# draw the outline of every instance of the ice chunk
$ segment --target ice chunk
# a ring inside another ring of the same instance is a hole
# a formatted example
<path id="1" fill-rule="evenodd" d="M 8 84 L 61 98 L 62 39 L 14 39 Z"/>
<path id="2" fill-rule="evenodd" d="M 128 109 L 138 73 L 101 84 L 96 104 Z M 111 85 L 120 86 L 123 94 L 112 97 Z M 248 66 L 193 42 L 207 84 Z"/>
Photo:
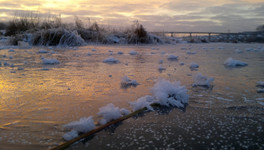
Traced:
<path id="1" fill-rule="evenodd" d="M 9 56 L 9 59 L 13 59 L 13 56 Z"/>
<path id="2" fill-rule="evenodd" d="M 92 55 L 89 51 L 87 54 L 87 56 L 91 56 Z"/>
<path id="3" fill-rule="evenodd" d="M 136 86 L 140 84 L 135 80 L 132 80 L 130 79 L 126 76 L 125 75 L 122 79 L 121 83 L 121 87 L 124 88 L 126 88 L 130 86 Z"/>
<path id="4" fill-rule="evenodd" d="M 211 87 L 214 80 L 214 78 L 205 76 L 200 73 L 199 73 L 195 75 L 193 79 L 194 79 L 193 87 L 194 86 L 200 86 L 209 87 L 207 88 Z"/>
<path id="5" fill-rule="evenodd" d="M 225 66 L 230 67 L 241 67 L 249 65 L 248 64 L 239 60 L 235 60 L 230 57 L 230 58 L 227 59 L 224 63 Z"/>
<path id="6" fill-rule="evenodd" d="M 159 50 L 159 48 L 154 48 L 153 46 L 152 50 Z"/>
<path id="7" fill-rule="evenodd" d="M 87 118 L 86 117 L 82 118 L 78 121 L 74 121 L 68 124 L 64 125 L 64 127 L 68 129 L 72 129 L 76 131 L 81 132 L 83 133 L 88 132 L 94 129 L 95 127 L 94 121 L 92 116 L 91 116 Z"/>
<path id="8" fill-rule="evenodd" d="M 153 108 L 151 106 L 152 103 L 154 103 L 154 97 L 152 96 L 147 95 L 147 96 L 142 97 L 136 100 L 137 101 L 129 102 L 129 103 L 133 110 L 133 111 L 137 111 L 138 110 L 146 107 L 148 110 L 153 110 Z"/>
<path id="9" fill-rule="evenodd" d="M 264 87 L 264 81 L 258 81 L 257 83 L 257 87 Z"/>
<path id="10" fill-rule="evenodd" d="M 93 48 L 92 51 L 95 52 L 97 50 Z"/>
<path id="11" fill-rule="evenodd" d="M 115 64 L 121 62 L 117 59 L 112 57 L 110 57 L 103 60 L 104 63 Z"/>
<path id="12" fill-rule="evenodd" d="M 137 52 L 133 50 L 128 53 L 131 55 L 136 55 L 137 53 Z"/>
<path id="13" fill-rule="evenodd" d="M 170 55 L 166 58 L 169 60 L 178 60 L 178 56 L 173 55 L 173 54 Z"/>
<path id="14" fill-rule="evenodd" d="M 264 106 L 264 102 L 256 102 L 259 104 L 263 106 Z"/>
<path id="15" fill-rule="evenodd" d="M 121 117 L 122 117 L 122 115 L 118 106 L 117 108 L 114 104 L 111 103 L 103 107 L 99 108 L 99 112 L 97 113 L 101 118 L 102 116 L 102 120 L 100 122 L 101 126 L 102 125 L 112 120 L 117 119 Z"/>
<path id="16" fill-rule="evenodd" d="M 77 137 L 78 137 L 78 132 L 75 130 L 71 130 L 73 131 L 68 132 L 63 135 L 63 139 L 67 141 L 69 141 Z"/>
<path id="17" fill-rule="evenodd" d="M 42 64 L 46 65 L 50 65 L 59 64 L 60 62 L 56 59 L 49 59 L 43 58 L 42 60 Z"/>
<path id="18" fill-rule="evenodd" d="M 49 51 L 47 50 L 41 49 L 37 52 L 40 53 L 49 53 Z"/>
<path id="19" fill-rule="evenodd" d="M 24 68 L 20 66 L 20 67 L 17 68 L 17 70 L 24 70 Z"/>
<path id="20" fill-rule="evenodd" d="M 167 80 L 163 79 L 162 79 L 158 81 L 151 90 L 151 92 L 154 96 L 156 100 L 156 103 L 158 103 L 162 105 L 169 106 L 169 105 L 179 107 L 184 107 L 184 105 L 188 103 L 188 101 L 189 97 L 187 93 L 187 89 L 183 86 L 180 85 L 180 82 L 171 82 Z"/>
<path id="21" fill-rule="evenodd" d="M 180 62 L 180 65 L 183 66 L 184 64 L 184 62 Z"/>
<path id="22" fill-rule="evenodd" d="M 163 62 L 162 58 L 160 61 L 159 59 L 159 64 L 162 64 Z"/>
<path id="23" fill-rule="evenodd" d="M 192 70 L 199 68 L 199 65 L 197 63 L 193 62 L 191 62 L 189 68 Z"/>

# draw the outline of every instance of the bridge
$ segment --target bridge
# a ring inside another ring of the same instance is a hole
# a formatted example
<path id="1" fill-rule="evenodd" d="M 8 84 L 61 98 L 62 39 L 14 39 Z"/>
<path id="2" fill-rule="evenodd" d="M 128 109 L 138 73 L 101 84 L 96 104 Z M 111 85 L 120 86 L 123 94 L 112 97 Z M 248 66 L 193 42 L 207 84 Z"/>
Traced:
<path id="1" fill-rule="evenodd" d="M 260 33 L 264 33 L 262 32 L 253 31 L 251 32 L 240 32 L 232 33 L 216 32 L 173 32 L 166 31 L 162 32 L 152 32 L 150 33 L 157 34 L 161 34 L 165 35 L 166 34 L 170 34 L 172 38 L 173 37 L 174 37 L 175 34 L 189 34 L 190 39 L 192 39 L 192 36 L 193 34 L 200 35 L 198 34 L 203 35 L 208 35 L 208 39 L 210 42 L 211 36 L 212 35 L 246 35 L 250 34 L 251 35 L 255 35 Z"/>

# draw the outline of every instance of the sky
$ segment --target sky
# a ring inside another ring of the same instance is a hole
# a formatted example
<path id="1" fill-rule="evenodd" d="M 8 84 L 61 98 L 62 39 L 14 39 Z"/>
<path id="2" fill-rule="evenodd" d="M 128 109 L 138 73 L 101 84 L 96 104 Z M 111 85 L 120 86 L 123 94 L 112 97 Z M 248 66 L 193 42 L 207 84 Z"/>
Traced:
<path id="1" fill-rule="evenodd" d="M 43 16 L 54 15 L 61 16 L 62 20 L 66 22 L 73 22 L 75 16 L 82 20 L 84 24 L 88 25 L 91 22 L 95 21 L 100 25 L 114 26 L 115 28 L 130 26 L 136 19 L 149 31 L 170 31 L 217 32 L 232 32 L 255 31 L 256 27 L 264 24 L 264 0 L 184 0 L 0 0 L 0 22 L 11 20 L 16 15 L 31 12 L 37 12 Z"/>

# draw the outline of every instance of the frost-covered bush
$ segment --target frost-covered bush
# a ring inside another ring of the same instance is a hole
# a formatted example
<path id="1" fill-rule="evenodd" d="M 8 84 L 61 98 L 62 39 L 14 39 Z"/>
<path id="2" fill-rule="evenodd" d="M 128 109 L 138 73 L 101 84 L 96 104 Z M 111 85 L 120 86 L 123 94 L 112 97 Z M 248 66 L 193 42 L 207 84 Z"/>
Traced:
<path id="1" fill-rule="evenodd" d="M 32 44 L 34 45 L 53 46 L 80 46 L 85 44 L 85 42 L 84 41 L 76 31 L 72 31 L 65 29 L 61 28 L 58 28 L 54 29 L 42 30 L 35 33 L 32 40 Z"/>
<path id="2" fill-rule="evenodd" d="M 42 64 L 47 65 L 51 65 L 58 64 L 61 62 L 56 59 L 49 59 L 43 58 L 42 60 Z"/>
<path id="3" fill-rule="evenodd" d="M 133 110 L 133 111 L 137 111 L 138 110 L 146 107 L 148 110 L 153 110 L 153 107 L 152 109 L 151 104 L 155 103 L 154 102 L 154 97 L 152 96 L 146 95 L 148 96 L 144 96 L 136 100 L 137 101 L 129 102 L 129 103 Z"/>
<path id="4" fill-rule="evenodd" d="M 178 56 L 176 56 L 172 54 L 168 56 L 167 59 L 173 61 L 174 60 L 178 60 Z"/>

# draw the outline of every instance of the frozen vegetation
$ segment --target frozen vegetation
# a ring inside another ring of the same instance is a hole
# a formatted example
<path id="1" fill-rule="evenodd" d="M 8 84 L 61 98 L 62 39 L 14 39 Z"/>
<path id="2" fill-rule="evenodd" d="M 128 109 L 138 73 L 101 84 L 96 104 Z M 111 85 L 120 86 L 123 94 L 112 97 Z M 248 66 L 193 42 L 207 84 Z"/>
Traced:
<path id="1" fill-rule="evenodd" d="M 128 53 L 131 55 L 137 55 L 137 52 L 133 50 Z"/>
<path id="2" fill-rule="evenodd" d="M 193 62 L 191 62 L 189 68 L 192 70 L 194 70 L 200 67 L 199 66 L 197 63 Z"/>
<path id="3" fill-rule="evenodd" d="M 121 113 L 121 112 L 120 108 L 115 106 L 115 105 L 111 103 L 103 107 L 99 108 L 99 112 L 97 113 L 99 117 L 103 117 L 102 118 L 99 122 L 102 126 L 103 125 L 112 120 L 118 119 L 119 118 L 123 116 Z M 125 110 L 121 111 L 124 112 L 124 111 Z M 126 110 L 125 112 L 127 112 Z"/>
<path id="4" fill-rule="evenodd" d="M 248 65 L 248 64 L 242 61 L 238 60 L 234 60 L 234 59 L 230 57 L 230 58 L 227 59 L 224 63 L 225 66 L 230 67 L 243 67 Z"/>

